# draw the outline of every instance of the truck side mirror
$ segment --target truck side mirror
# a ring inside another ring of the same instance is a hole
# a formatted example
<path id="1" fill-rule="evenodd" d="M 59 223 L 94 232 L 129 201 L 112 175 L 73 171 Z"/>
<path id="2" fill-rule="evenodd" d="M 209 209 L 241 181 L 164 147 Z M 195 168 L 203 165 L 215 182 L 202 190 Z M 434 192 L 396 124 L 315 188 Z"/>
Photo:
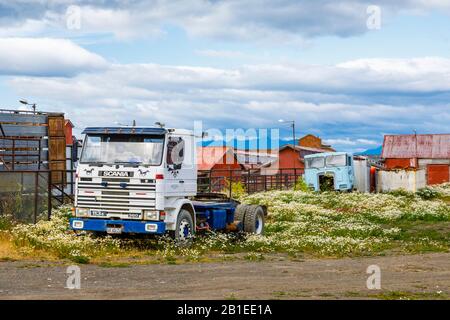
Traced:
<path id="1" fill-rule="evenodd" d="M 72 162 L 74 163 L 78 161 L 78 142 L 76 138 L 73 138 L 72 149 L 72 155 L 71 153 Z"/>
<path id="2" fill-rule="evenodd" d="M 179 137 L 170 137 L 168 142 L 167 149 L 167 165 L 170 169 L 174 170 L 178 170 L 181 169 L 183 161 L 184 161 L 184 153 L 185 143 L 183 139 Z"/>

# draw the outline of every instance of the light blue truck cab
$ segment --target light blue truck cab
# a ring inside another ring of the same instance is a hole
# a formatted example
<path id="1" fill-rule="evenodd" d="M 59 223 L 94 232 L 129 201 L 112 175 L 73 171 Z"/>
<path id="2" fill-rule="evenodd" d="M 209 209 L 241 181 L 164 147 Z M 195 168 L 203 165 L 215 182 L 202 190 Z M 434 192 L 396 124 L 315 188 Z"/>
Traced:
<path id="1" fill-rule="evenodd" d="M 305 166 L 305 180 L 309 187 L 315 191 L 327 191 L 331 190 L 346 191 L 353 191 L 354 183 L 353 155 L 345 152 L 328 152 L 326 153 L 321 153 L 308 155 L 304 156 Z"/>

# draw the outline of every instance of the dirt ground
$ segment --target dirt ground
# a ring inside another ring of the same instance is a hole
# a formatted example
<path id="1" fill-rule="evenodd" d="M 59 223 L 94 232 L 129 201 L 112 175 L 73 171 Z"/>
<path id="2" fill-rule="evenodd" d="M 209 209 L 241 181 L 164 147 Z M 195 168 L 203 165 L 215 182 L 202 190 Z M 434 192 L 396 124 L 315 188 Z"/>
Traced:
<path id="1" fill-rule="evenodd" d="M 0 262 L 0 299 L 239 299 L 317 299 L 402 298 L 448 298 L 450 287 L 450 253 L 437 253 L 420 255 L 371 257 L 336 259 L 310 259 L 294 261 L 285 256 L 274 256 L 261 261 L 250 262 L 242 260 L 218 263 L 192 263 L 176 265 L 139 265 L 124 267 L 104 267 L 93 265 L 81 265 L 81 289 L 65 289 L 67 276 L 66 271 L 67 265 L 32 261 Z M 367 277 L 366 270 L 369 265 L 378 265 L 381 269 L 381 290 L 368 290 L 366 286 Z"/>

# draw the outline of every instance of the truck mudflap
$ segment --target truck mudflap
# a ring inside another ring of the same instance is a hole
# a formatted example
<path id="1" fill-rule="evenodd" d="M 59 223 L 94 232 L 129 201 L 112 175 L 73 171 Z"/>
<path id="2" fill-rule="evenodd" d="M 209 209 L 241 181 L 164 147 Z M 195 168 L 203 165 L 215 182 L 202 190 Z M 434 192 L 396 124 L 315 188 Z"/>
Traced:
<path id="1" fill-rule="evenodd" d="M 164 234 L 166 231 L 166 227 L 164 222 L 160 221 L 140 221 L 120 220 L 98 219 L 74 218 L 70 218 L 70 229 L 74 230 L 104 232 L 112 234 L 140 233 L 143 234 Z"/>

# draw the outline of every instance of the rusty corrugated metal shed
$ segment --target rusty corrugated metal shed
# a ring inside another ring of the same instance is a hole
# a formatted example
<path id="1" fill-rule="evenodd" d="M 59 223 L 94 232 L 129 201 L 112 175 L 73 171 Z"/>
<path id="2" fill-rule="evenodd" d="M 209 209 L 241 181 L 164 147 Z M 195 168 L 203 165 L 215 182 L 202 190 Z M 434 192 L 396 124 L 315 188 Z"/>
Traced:
<path id="1" fill-rule="evenodd" d="M 400 159 L 405 158 L 419 158 L 442 159 L 450 159 L 450 134 L 420 134 L 416 135 L 412 134 L 410 135 L 385 135 L 383 145 L 382 158 L 396 158 Z"/>

